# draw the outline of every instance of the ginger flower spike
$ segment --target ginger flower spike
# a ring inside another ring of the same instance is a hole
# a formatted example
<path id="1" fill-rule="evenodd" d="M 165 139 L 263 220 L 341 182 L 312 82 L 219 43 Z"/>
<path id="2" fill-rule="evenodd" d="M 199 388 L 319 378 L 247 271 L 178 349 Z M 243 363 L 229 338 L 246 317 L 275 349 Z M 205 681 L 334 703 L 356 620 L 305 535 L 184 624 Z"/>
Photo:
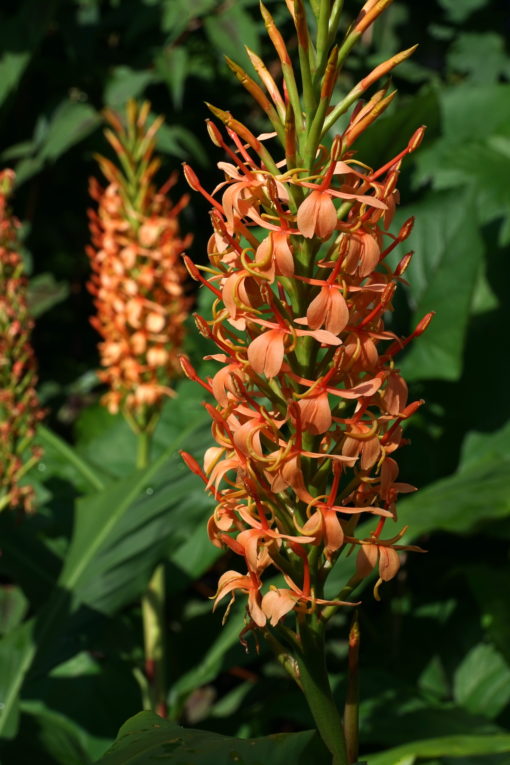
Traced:
<path id="1" fill-rule="evenodd" d="M 178 215 L 188 202 L 187 194 L 173 207 L 166 193 L 177 181 L 174 173 L 160 189 L 155 184 L 155 176 L 162 162 L 155 156 L 155 136 L 162 123 L 162 118 L 149 122 L 150 103 L 146 102 L 139 106 L 131 100 L 127 106 L 125 122 L 111 110 L 104 113 L 108 124 L 105 134 L 116 155 L 116 163 L 100 155 L 96 158 L 108 184 L 104 188 L 93 177 L 90 182 L 90 193 L 98 208 L 89 211 L 92 245 L 88 249 L 93 274 L 88 286 L 98 313 L 90 320 L 103 339 L 99 346 L 102 368 L 98 377 L 110 387 L 102 400 L 112 414 L 121 410 L 135 431 L 140 432 L 152 427 L 158 416 L 163 397 L 174 394 L 170 383 L 180 372 L 178 357 L 184 334 L 183 322 L 187 315 L 190 302 L 186 294 L 186 272 L 180 255 L 191 242 L 191 236 L 180 237 Z"/>
<path id="2" fill-rule="evenodd" d="M 261 5 L 265 23 L 281 65 L 281 77 L 248 50 L 260 84 L 232 62 L 228 64 L 270 119 L 269 131 L 258 137 L 226 110 L 209 107 L 222 126 L 212 121 L 207 126 L 214 143 L 227 157 L 218 163 L 224 178 L 212 193 L 207 192 L 190 166 L 183 168 L 190 187 L 210 201 L 213 231 L 209 243 L 207 268 L 188 263 L 189 272 L 215 296 L 211 317 L 195 317 L 199 331 L 217 347 L 210 357 L 218 363 L 218 372 L 201 381 L 187 359 L 183 359 L 184 372 L 211 393 L 216 405 L 207 404 L 216 445 L 207 450 L 202 469 L 190 455 L 184 455 L 188 466 L 201 477 L 217 504 L 208 526 L 211 542 L 232 552 L 240 562 L 221 576 L 214 603 L 241 593 L 247 597 L 248 627 L 272 630 L 288 645 L 289 627 L 295 624 L 297 641 L 306 623 L 322 625 L 339 606 L 351 606 L 351 592 L 363 579 L 378 570 L 375 597 L 400 568 L 399 550 L 419 550 L 399 543 L 403 530 L 398 527 L 388 534 L 388 525 L 397 523 L 397 496 L 415 488 L 399 480 L 396 454 L 404 442 L 402 425 L 423 402 L 408 400 L 408 388 L 396 365 L 395 355 L 426 328 L 431 316 L 426 316 L 409 338 L 399 338 L 384 323 L 411 255 L 390 266 L 388 255 L 411 234 L 412 218 L 395 232 L 391 226 L 399 196 L 397 185 L 402 159 L 419 146 L 424 129 L 419 127 L 395 157 L 371 169 L 356 152 L 356 142 L 394 98 L 384 88 L 360 101 L 373 84 L 413 51 L 404 51 L 378 67 L 334 104 L 335 84 L 346 54 L 390 2 L 367 2 L 341 42 L 336 43 L 341 3 L 319 0 L 306 15 L 302 0 L 287 0 L 299 44 L 300 78 L 296 74 L 284 41 L 268 10 Z M 327 590 L 328 574 L 341 556 L 355 552 L 356 570 L 336 595 Z M 278 632 L 286 619 L 286 632 Z"/>
<path id="3" fill-rule="evenodd" d="M 33 444 L 37 424 L 44 415 L 36 393 L 37 378 L 35 357 L 30 340 L 33 323 L 27 307 L 27 283 L 19 250 L 18 230 L 20 225 L 9 209 L 9 199 L 15 178 L 13 170 L 7 169 L 0 173 L 0 510 L 8 506 L 29 512 L 33 510 L 34 492 L 32 487 L 20 482 L 41 456 L 41 449 Z"/>

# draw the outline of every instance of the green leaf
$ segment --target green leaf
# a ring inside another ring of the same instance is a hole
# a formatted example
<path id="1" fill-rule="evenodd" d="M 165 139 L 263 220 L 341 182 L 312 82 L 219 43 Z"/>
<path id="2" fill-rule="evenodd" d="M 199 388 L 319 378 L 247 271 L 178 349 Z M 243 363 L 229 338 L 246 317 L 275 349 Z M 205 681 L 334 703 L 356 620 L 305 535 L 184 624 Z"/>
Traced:
<path id="1" fill-rule="evenodd" d="M 28 604 L 27 599 L 20 588 L 9 584 L 3 584 L 0 589 L 0 634 L 5 635 L 22 622 L 28 608 Z"/>
<path id="2" fill-rule="evenodd" d="M 19 756 L 22 761 L 31 762 L 30 755 L 41 749 L 51 755 L 51 761 L 64 765 L 84 765 L 98 759 L 114 738 L 113 733 L 127 717 L 139 708 L 139 688 L 128 664 L 119 660 L 115 651 L 107 651 L 99 658 L 93 658 L 90 652 L 81 651 L 48 673 L 41 673 L 27 683 L 26 696 L 20 703 L 20 709 L 23 714 L 22 725 L 27 722 L 33 727 L 35 722 L 37 733 L 35 743 L 22 741 L 24 733 L 28 726 L 22 727 L 19 739 Z"/>
<path id="3" fill-rule="evenodd" d="M 442 117 L 443 131 L 446 138 L 450 138 L 460 144 L 466 141 L 485 140 L 488 135 L 499 133 L 507 133 L 510 119 L 510 84 L 499 84 L 488 86 L 477 86 L 469 84 L 442 89 L 440 98 Z"/>
<path id="4" fill-rule="evenodd" d="M 209 161 L 207 154 L 202 144 L 191 131 L 180 125 L 167 125 L 163 124 L 159 130 L 156 137 L 156 143 L 158 150 L 181 159 L 184 157 L 192 157 L 197 160 L 203 165 L 207 165 Z"/>
<path id="5" fill-rule="evenodd" d="M 114 68 L 106 83 L 103 98 L 105 104 L 115 109 L 122 109 L 130 98 L 139 98 L 149 84 L 154 81 L 154 72 L 147 70 L 136 71 L 127 66 L 119 66 Z"/>
<path id="6" fill-rule="evenodd" d="M 287 765 L 292 762 L 298 765 L 326 765 L 330 760 L 324 752 L 313 731 L 288 734 L 276 734 L 262 738 L 248 739 L 237 739 L 205 731 L 183 728 L 174 723 L 160 718 L 150 712 L 141 712 L 123 725 L 116 741 L 109 751 L 98 761 L 97 765 L 120 765 L 128 762 L 132 765 L 143 765 L 152 760 L 173 765 L 212 765 L 236 765 L 259 765 L 263 763 L 270 765 Z"/>
<path id="7" fill-rule="evenodd" d="M 69 294 L 69 285 L 65 282 L 57 282 L 53 274 L 49 273 L 42 273 L 30 279 L 28 294 L 28 304 L 31 315 L 36 318 L 52 308 L 54 306 L 67 298 Z"/>
<path id="8" fill-rule="evenodd" d="M 472 713 L 482 715 L 490 719 L 497 717 L 507 705 L 510 700 L 510 669 L 500 654 L 489 644 L 479 644 L 472 648 L 455 672 L 454 681 L 454 697 L 458 703 Z"/>
<path id="9" fill-rule="evenodd" d="M 0 49 L 2 53 L 0 60 L 0 106 L 17 85 L 47 29 L 58 4 L 55 0 L 48 0 L 42 4 L 39 0 L 30 0 L 19 4 L 19 12 L 13 17 L 7 20 L 3 18 L 0 33 Z"/>
<path id="10" fill-rule="evenodd" d="M 436 315 L 426 332 L 413 344 L 401 364 L 405 377 L 410 380 L 425 379 L 437 379 L 456 380 L 461 376 L 463 351 L 468 320 L 481 260 L 484 250 L 477 225 L 475 208 L 472 195 L 456 192 L 429 193 L 420 203 L 412 205 L 416 220 L 412 234 L 405 243 L 405 251 L 412 249 L 415 253 L 408 272 L 414 313 L 413 326 L 429 311 L 435 311 Z M 403 209 L 399 214 L 399 219 L 405 219 L 411 211 Z"/>
<path id="11" fill-rule="evenodd" d="M 195 689 L 205 685 L 218 676 L 224 663 L 224 657 L 228 650 L 239 642 L 239 635 L 243 629 L 244 606 L 230 614 L 227 621 L 220 631 L 217 638 L 210 647 L 200 663 L 190 671 L 179 677 L 172 687 L 171 691 L 173 704 L 178 704 L 180 699 Z"/>
<path id="12" fill-rule="evenodd" d="M 193 474 L 187 469 L 179 455 L 173 454 L 175 446 L 165 452 L 147 472 L 133 476 L 113 485 L 103 492 L 85 497 L 77 503 L 74 533 L 60 580 L 60 585 L 71 592 L 75 603 L 86 603 L 102 613 L 112 613 L 142 593 L 155 564 L 163 558 L 169 542 L 176 547 L 187 535 L 197 516 L 205 523 L 210 501 Z M 195 424 L 187 432 L 194 431 L 197 439 L 201 439 L 200 430 Z M 160 475 L 163 467 L 165 479 Z"/>
<path id="13" fill-rule="evenodd" d="M 245 45 L 259 54 L 260 50 L 259 32 L 260 22 L 254 22 L 252 16 L 243 9 L 239 3 L 228 6 L 220 6 L 217 12 L 208 16 L 204 20 L 204 27 L 211 44 L 219 54 L 228 56 L 237 62 L 245 69 L 251 69 L 251 63 L 245 51 Z"/>
<path id="14" fill-rule="evenodd" d="M 92 760 L 88 753 L 88 738 L 79 726 L 64 715 L 49 708 L 46 704 L 39 702 L 22 702 L 20 711 L 30 714 L 37 724 L 38 730 L 36 745 L 40 754 L 41 750 L 50 755 L 55 765 L 92 765 Z M 23 755 L 26 756 L 26 741 L 16 745 L 20 750 L 23 745 Z M 31 740 L 29 746 L 34 744 Z"/>
<path id="15" fill-rule="evenodd" d="M 187 49 L 183 46 L 176 47 L 166 47 L 162 49 L 160 54 L 155 62 L 156 69 L 160 76 L 167 85 L 172 99 L 173 105 L 175 109 L 182 109 L 182 104 L 185 84 L 189 71 Z"/>
<path id="16" fill-rule="evenodd" d="M 426 487 L 402 500 L 399 505 L 399 523 L 409 526 L 414 538 L 434 531 L 445 531 L 460 534 L 471 533 L 484 524 L 490 524 L 493 519 L 504 518 L 510 515 L 510 423 L 493 434 L 470 433 L 466 439 L 457 472 Z"/>
<path id="17" fill-rule="evenodd" d="M 164 557 L 164 543 L 172 532 L 169 510 L 172 506 L 172 491 L 168 483 L 177 476 L 175 500 L 188 513 L 182 495 L 190 495 L 190 483 L 182 476 L 183 470 L 180 458 L 175 455 L 177 448 L 184 445 L 191 433 L 199 431 L 196 422 L 181 433 L 151 466 L 97 494 L 83 499 L 78 508 L 71 545 L 53 597 L 33 620 L 14 630 L 0 644 L 0 696 L 4 704 L 0 712 L 0 736 L 15 732 L 17 702 L 26 674 L 35 662 L 46 665 L 49 655 L 60 652 L 58 643 L 66 633 L 66 621 L 82 604 L 90 602 L 95 612 L 109 613 L 142 594 L 156 562 Z M 157 479 L 163 469 L 169 477 L 163 503 L 159 494 Z M 197 432 L 197 438 L 204 438 Z"/>
<path id="18" fill-rule="evenodd" d="M 465 569 L 465 573 L 472 591 L 477 601 L 480 611 L 482 625 L 497 648 L 506 659 L 507 664 L 510 664 L 510 612 L 507 606 L 506 595 L 510 587 L 510 572 L 508 566 L 491 564 L 470 566 Z"/>
<path id="19" fill-rule="evenodd" d="M 37 432 L 37 441 L 44 447 L 44 462 L 40 463 L 51 475 L 55 474 L 70 479 L 74 482 L 78 481 L 78 488 L 84 487 L 85 491 L 92 489 L 99 490 L 103 489 L 105 484 L 97 473 L 78 453 L 74 448 L 45 426 L 39 425 Z"/>
<path id="20" fill-rule="evenodd" d="M 439 0 L 439 4 L 447 11 L 448 16 L 452 21 L 459 22 L 463 22 L 474 12 L 487 5 L 488 0 Z"/>
<path id="21" fill-rule="evenodd" d="M 474 755 L 484 755 L 510 752 L 510 734 L 492 734 L 488 736 L 476 736 L 464 735 L 443 737 L 414 742 L 397 747 L 382 753 L 365 756 L 369 765 L 412 765 L 421 759 L 435 757 L 458 757 Z"/>
<path id="22" fill-rule="evenodd" d="M 2 738 L 12 738 L 17 734 L 19 715 L 19 704 L 18 693 L 20 677 L 23 677 L 29 665 L 34 645 L 33 630 L 34 622 L 30 621 L 23 624 L 18 628 L 11 631 L 0 642 L 0 697 L 2 704 L 0 711 L 0 728 Z"/>
<path id="23" fill-rule="evenodd" d="M 16 183 L 20 185 L 42 169 L 47 162 L 53 162 L 75 144 L 81 141 L 93 131 L 100 123 L 100 116 L 91 105 L 66 99 L 59 104 L 48 121 L 43 116 L 39 119 L 35 129 L 33 143 L 35 154 L 21 160 L 16 167 Z"/>
<path id="24" fill-rule="evenodd" d="M 193 4 L 186 0 L 163 0 L 162 5 L 162 30 L 169 35 L 168 42 L 170 43 L 177 39 L 187 28 L 192 21 L 210 12 L 217 4 L 217 0 L 194 0 Z"/>
<path id="25" fill-rule="evenodd" d="M 451 47 L 448 54 L 448 65 L 451 70 L 469 75 L 470 80 L 474 83 L 494 84 L 503 75 L 508 76 L 510 72 L 510 58 L 506 55 L 503 37 L 493 32 L 487 33 L 464 33 L 457 38 Z"/>
<path id="26" fill-rule="evenodd" d="M 447 478 L 437 481 L 402 501 L 399 507 L 399 524 L 410 526 L 410 530 L 414 538 L 435 531 L 444 531 L 460 534 L 471 533 L 484 524 L 488 524 L 495 519 L 510 516 L 510 457 L 483 460 L 466 470 L 462 470 Z"/>
<path id="27" fill-rule="evenodd" d="M 51 118 L 40 152 L 41 157 L 46 160 L 54 161 L 72 146 L 82 140 L 94 130 L 100 124 L 100 117 L 94 108 L 90 104 L 65 100 L 57 108 Z"/>

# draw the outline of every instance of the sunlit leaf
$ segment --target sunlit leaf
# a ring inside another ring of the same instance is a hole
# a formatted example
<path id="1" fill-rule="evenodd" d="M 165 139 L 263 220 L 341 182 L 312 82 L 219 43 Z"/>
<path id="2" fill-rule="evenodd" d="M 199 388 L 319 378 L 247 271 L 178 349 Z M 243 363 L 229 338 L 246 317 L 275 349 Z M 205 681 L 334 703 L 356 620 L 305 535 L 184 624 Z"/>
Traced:
<path id="1" fill-rule="evenodd" d="M 262 762 L 272 765 L 287 765 L 291 762 L 297 765 L 308 765 L 313 761 L 315 765 L 326 765 L 330 760 L 311 731 L 287 734 L 276 734 L 262 738 L 250 739 L 231 738 L 210 732 L 183 728 L 148 712 L 141 712 L 123 725 L 112 748 L 98 761 L 98 765 L 120 765 L 129 761 L 133 765 L 144 765 L 151 759 L 172 765 L 189 761 L 196 765 L 236 765 L 258 765 Z"/>

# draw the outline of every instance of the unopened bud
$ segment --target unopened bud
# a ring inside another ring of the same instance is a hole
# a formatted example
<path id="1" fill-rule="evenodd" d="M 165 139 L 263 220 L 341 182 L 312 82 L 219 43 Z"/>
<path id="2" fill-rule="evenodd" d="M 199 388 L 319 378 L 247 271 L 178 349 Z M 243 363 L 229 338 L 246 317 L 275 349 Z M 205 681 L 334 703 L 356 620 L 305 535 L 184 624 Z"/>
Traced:
<path id="1" fill-rule="evenodd" d="M 191 278 L 196 281 L 201 281 L 200 275 L 198 269 L 190 258 L 186 254 L 183 257 L 184 264 Z"/>
<path id="2" fill-rule="evenodd" d="M 394 274 L 397 278 L 403 275 L 407 269 L 412 258 L 415 252 L 411 251 L 402 257 L 395 270 Z"/>
<path id="3" fill-rule="evenodd" d="M 420 335 L 425 332 L 433 318 L 436 312 L 429 312 L 421 319 L 416 328 L 412 334 L 412 337 L 416 337 Z"/>
<path id="4" fill-rule="evenodd" d="M 207 322 L 204 318 L 199 315 L 195 313 L 193 317 L 198 330 L 201 335 L 209 339 L 211 336 L 211 332 Z"/>
<path id="5" fill-rule="evenodd" d="M 409 152 L 415 151 L 420 145 L 423 139 L 426 130 L 426 126 L 420 126 L 415 132 L 412 136 L 408 144 L 408 148 Z"/>
<path id="6" fill-rule="evenodd" d="M 415 220 L 414 215 L 405 221 L 400 230 L 397 238 L 401 242 L 408 238 L 411 233 L 414 226 Z"/>
<path id="7" fill-rule="evenodd" d="M 179 362 L 182 370 L 185 376 L 189 379 L 193 381 L 197 380 L 197 374 L 188 357 L 184 355 L 179 355 Z"/>
<path id="8" fill-rule="evenodd" d="M 207 119 L 206 121 L 206 125 L 209 136 L 211 140 L 217 147 L 221 147 L 224 143 L 222 138 L 221 133 L 215 124 L 211 120 Z"/>
<path id="9" fill-rule="evenodd" d="M 183 170 L 184 176 L 189 186 L 195 191 L 199 191 L 201 187 L 199 180 L 197 176 L 190 166 L 183 162 Z"/>

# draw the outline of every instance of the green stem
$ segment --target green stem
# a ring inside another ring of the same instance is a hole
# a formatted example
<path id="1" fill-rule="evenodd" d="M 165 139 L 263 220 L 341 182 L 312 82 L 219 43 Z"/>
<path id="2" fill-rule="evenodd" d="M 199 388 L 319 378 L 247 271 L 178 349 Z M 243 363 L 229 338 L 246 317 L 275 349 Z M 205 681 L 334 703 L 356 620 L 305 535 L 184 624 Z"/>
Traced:
<path id="1" fill-rule="evenodd" d="M 341 716 L 333 698 L 326 667 L 323 631 L 319 627 L 315 628 L 304 620 L 300 623 L 299 628 L 302 650 L 297 656 L 300 674 L 300 679 L 306 699 L 320 734 L 326 746 L 333 756 L 332 765 L 349 765 Z"/>
<path id="2" fill-rule="evenodd" d="M 145 674 L 148 686 L 148 698 L 150 709 L 162 717 L 167 717 L 166 690 L 165 621 L 165 564 L 159 564 L 154 571 L 141 601 L 144 640 Z M 149 463 L 152 436 L 152 432 L 146 429 L 138 435 L 137 464 L 137 469 L 145 469 Z"/>
<path id="3" fill-rule="evenodd" d="M 347 692 L 344 710 L 344 727 L 349 763 L 356 763 L 358 758 L 359 740 L 359 654 L 360 635 L 358 615 L 355 611 L 349 635 L 348 666 Z"/>
<path id="4" fill-rule="evenodd" d="M 136 467 L 139 469 L 144 469 L 148 466 L 149 462 L 151 443 L 151 434 L 146 430 L 139 433 L 137 441 L 137 450 Z"/>
<path id="5" fill-rule="evenodd" d="M 330 0 L 321 0 L 319 10 L 316 47 L 317 57 L 317 66 L 314 81 L 315 86 L 319 83 L 323 75 L 328 57 L 329 47 L 328 33 L 329 29 L 329 23 L 331 10 L 330 5 Z"/>
<path id="6" fill-rule="evenodd" d="M 166 701 L 166 671 L 165 638 L 165 564 L 159 564 L 155 570 L 150 580 L 146 591 L 142 598 L 142 613 L 144 634 L 145 656 L 145 672 L 149 687 L 150 708 L 158 715 L 165 718 L 168 713 Z"/>

